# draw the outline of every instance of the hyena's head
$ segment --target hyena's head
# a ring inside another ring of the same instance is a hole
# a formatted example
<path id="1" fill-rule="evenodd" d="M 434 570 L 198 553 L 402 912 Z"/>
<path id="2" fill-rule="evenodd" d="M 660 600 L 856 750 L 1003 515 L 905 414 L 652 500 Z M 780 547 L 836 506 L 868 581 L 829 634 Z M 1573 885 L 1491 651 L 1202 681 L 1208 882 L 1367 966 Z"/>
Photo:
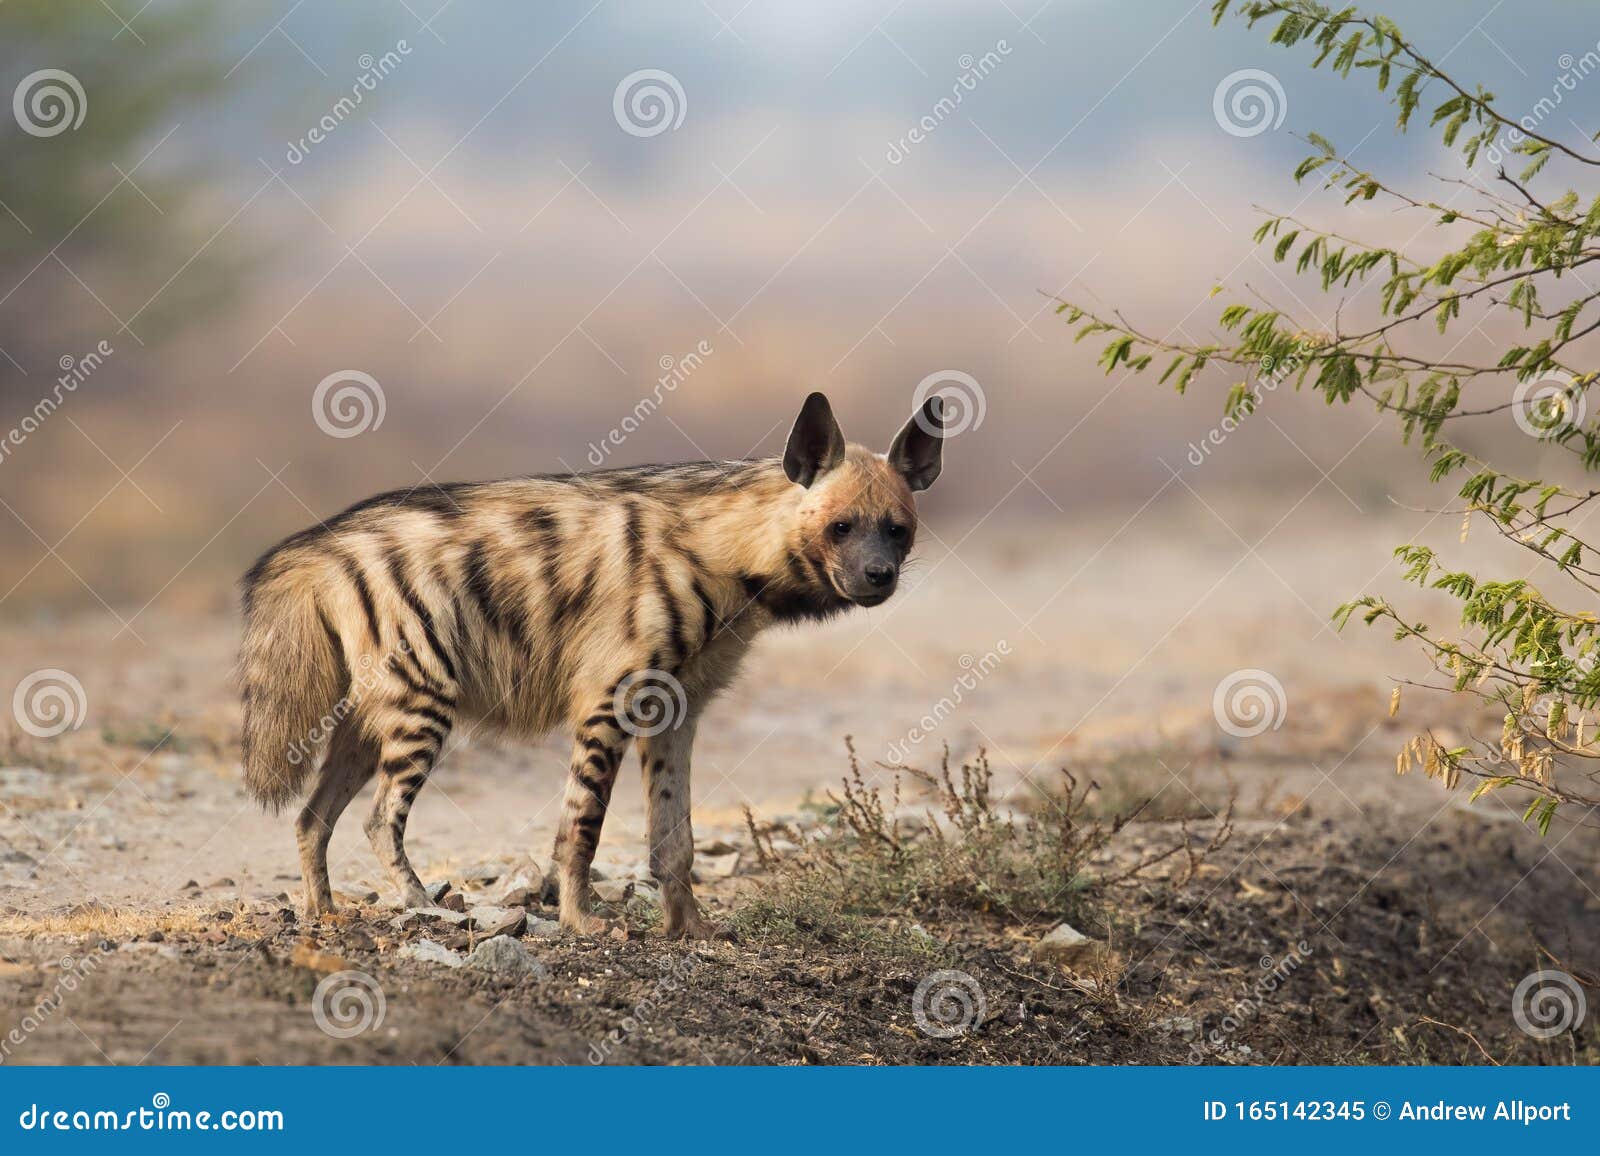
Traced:
<path id="1" fill-rule="evenodd" d="M 927 489 L 939 475 L 944 424 L 941 398 L 932 394 L 899 432 L 884 455 L 859 445 L 847 444 L 823 393 L 809 394 L 789 438 L 782 463 L 788 479 L 806 489 L 801 501 L 795 548 L 808 562 L 822 570 L 836 595 L 859 606 L 875 606 L 885 601 L 895 590 L 902 565 L 913 544 L 918 526 L 913 492 Z"/>

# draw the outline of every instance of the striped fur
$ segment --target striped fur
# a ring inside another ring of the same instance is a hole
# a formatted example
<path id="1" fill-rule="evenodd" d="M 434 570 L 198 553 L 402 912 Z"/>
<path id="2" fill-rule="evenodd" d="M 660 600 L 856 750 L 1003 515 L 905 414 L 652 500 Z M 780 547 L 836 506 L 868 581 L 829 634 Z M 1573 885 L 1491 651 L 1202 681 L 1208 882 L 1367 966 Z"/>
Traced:
<path id="1" fill-rule="evenodd" d="M 556 846 L 562 922 L 588 932 L 603 926 L 589 914 L 589 870 L 624 749 L 637 739 L 647 787 L 651 870 L 662 886 L 668 934 L 706 933 L 690 889 L 689 758 L 696 721 L 705 703 L 731 680 L 750 642 L 767 626 L 824 618 L 885 597 L 916 533 L 912 487 L 923 488 L 938 471 L 940 408 L 933 398 L 883 456 L 845 444 L 821 394 L 811 396 L 782 459 L 644 467 L 449 485 L 378 495 L 273 547 L 244 576 L 242 664 L 244 777 L 254 796 L 276 810 L 310 790 L 296 825 L 310 914 L 332 910 L 325 854 L 334 825 L 355 794 L 375 776 L 379 787 L 365 830 L 409 907 L 428 900 L 402 849 L 406 815 L 456 729 L 483 726 L 531 738 L 562 726 L 574 732 L 572 764 Z"/>

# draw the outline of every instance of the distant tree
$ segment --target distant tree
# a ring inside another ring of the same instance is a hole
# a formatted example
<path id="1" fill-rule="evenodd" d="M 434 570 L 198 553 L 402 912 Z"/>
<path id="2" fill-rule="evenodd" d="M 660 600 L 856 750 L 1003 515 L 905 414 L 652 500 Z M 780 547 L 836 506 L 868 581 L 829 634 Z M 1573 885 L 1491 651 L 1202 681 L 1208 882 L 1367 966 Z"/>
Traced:
<path id="1" fill-rule="evenodd" d="M 1218 321 L 1228 336 L 1210 345 L 1176 342 L 1141 331 L 1114 310 L 1105 316 L 1068 301 L 1058 308 L 1083 336 L 1111 335 L 1099 361 L 1105 370 L 1160 371 L 1181 393 L 1210 365 L 1246 368 L 1320 392 L 1330 405 L 1364 399 L 1394 418 L 1404 441 L 1427 455 L 1432 481 L 1454 486 L 1463 519 L 1482 519 L 1535 558 L 1541 582 L 1454 570 L 1431 549 L 1411 543 L 1396 550 L 1407 580 L 1447 592 L 1461 603 L 1460 630 L 1446 635 L 1411 619 L 1384 597 L 1359 597 L 1333 616 L 1341 629 L 1352 616 L 1392 625 L 1396 639 L 1421 645 L 1449 690 L 1478 696 L 1504 715 L 1499 737 L 1447 748 L 1431 730 L 1414 737 L 1399 753 L 1399 771 L 1418 767 L 1453 790 L 1465 775 L 1476 780 L 1471 798 L 1502 789 L 1526 795 L 1525 819 L 1544 833 L 1556 813 L 1583 823 L 1600 807 L 1600 609 L 1586 595 L 1600 594 L 1600 562 L 1577 530 L 1600 488 L 1515 475 L 1452 442 L 1447 434 L 1461 418 L 1509 413 L 1525 431 L 1570 454 L 1575 478 L 1600 471 L 1600 421 L 1586 421 L 1588 394 L 1598 378 L 1579 342 L 1600 327 L 1600 296 L 1579 271 L 1600 259 L 1600 195 L 1551 186 L 1547 163 L 1590 179 L 1600 160 L 1592 138 L 1571 142 L 1547 127 L 1543 107 L 1517 120 L 1498 108 L 1494 94 L 1446 73 L 1386 17 L 1299 0 L 1217 0 L 1212 13 L 1218 23 L 1233 9 L 1250 25 L 1270 21 L 1272 44 L 1313 49 L 1311 63 L 1350 78 L 1359 69 L 1392 99 L 1402 133 L 1427 101 L 1429 124 L 1470 169 L 1483 160 L 1491 176 L 1436 177 L 1424 191 L 1409 190 L 1354 163 L 1329 140 L 1311 133 L 1311 153 L 1294 172 L 1353 202 L 1382 200 L 1417 219 L 1446 251 L 1430 260 L 1320 229 L 1289 216 L 1268 215 L 1254 235 L 1275 261 L 1316 276 L 1329 296 L 1375 280 L 1379 311 L 1370 324 L 1347 324 L 1337 309 L 1327 331 L 1302 331 L 1273 303 L 1226 303 Z M 1454 333 L 1493 315 L 1513 317 L 1522 336 L 1483 363 L 1442 352 L 1427 332 Z M 1259 394 L 1241 381 L 1226 395 L 1225 410 L 1236 419 L 1253 410 Z M 1561 575 L 1574 603 L 1546 593 Z"/>
<path id="2" fill-rule="evenodd" d="M 69 289 L 70 311 L 44 287 L 71 281 L 57 258 L 99 292 L 122 279 L 154 289 L 200 244 L 186 207 L 205 186 L 204 155 L 183 137 L 164 145 L 138 170 L 139 161 L 198 102 L 216 90 L 226 69 L 219 30 L 224 8 L 198 0 L 116 5 L 133 26 L 130 32 L 100 0 L 11 0 L 0 6 L 0 298 L 0 344 L 21 362 L 56 359 L 65 314 L 79 320 L 94 315 L 117 327 L 84 290 Z M 217 299 L 221 262 L 204 254 L 142 319 L 151 330 L 159 327 L 158 310 L 170 318 Z M 28 392 L 15 368 L 0 358 L 0 379 Z"/>

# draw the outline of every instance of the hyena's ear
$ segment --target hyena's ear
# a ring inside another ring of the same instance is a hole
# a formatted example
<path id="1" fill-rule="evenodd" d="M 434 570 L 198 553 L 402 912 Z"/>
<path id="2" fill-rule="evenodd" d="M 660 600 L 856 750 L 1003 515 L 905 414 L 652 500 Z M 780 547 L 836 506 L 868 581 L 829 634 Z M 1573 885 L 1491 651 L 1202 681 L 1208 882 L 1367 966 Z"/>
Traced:
<path id="1" fill-rule="evenodd" d="M 809 488 L 817 478 L 843 461 L 846 450 L 845 439 L 834 417 L 828 399 L 821 392 L 813 392 L 807 398 L 788 439 L 783 461 L 786 476 L 794 483 Z"/>
<path id="2" fill-rule="evenodd" d="M 895 437 L 887 454 L 888 463 L 903 476 L 912 491 L 922 491 L 931 486 L 940 473 L 944 424 L 942 398 L 937 394 L 932 394 Z"/>

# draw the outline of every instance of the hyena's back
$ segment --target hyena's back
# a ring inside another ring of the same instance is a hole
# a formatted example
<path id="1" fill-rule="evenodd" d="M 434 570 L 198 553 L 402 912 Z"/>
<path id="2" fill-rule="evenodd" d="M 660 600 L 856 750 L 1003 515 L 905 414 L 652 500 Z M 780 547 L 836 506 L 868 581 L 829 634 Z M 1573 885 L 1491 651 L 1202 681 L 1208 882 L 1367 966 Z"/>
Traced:
<path id="1" fill-rule="evenodd" d="M 576 479 L 531 478 L 384 494 L 280 543 L 245 576 L 241 676 L 244 687 L 244 757 L 247 785 L 265 802 L 278 807 L 295 798 L 337 724 L 381 734 L 408 735 L 439 750 L 454 719 L 464 716 L 524 734 L 537 734 L 592 712 L 598 690 L 635 667 L 672 668 L 709 641 L 732 593 L 709 588 L 699 577 L 704 565 L 675 539 L 676 499 L 726 473 L 700 477 L 696 466 L 665 477 L 634 471 Z"/>

